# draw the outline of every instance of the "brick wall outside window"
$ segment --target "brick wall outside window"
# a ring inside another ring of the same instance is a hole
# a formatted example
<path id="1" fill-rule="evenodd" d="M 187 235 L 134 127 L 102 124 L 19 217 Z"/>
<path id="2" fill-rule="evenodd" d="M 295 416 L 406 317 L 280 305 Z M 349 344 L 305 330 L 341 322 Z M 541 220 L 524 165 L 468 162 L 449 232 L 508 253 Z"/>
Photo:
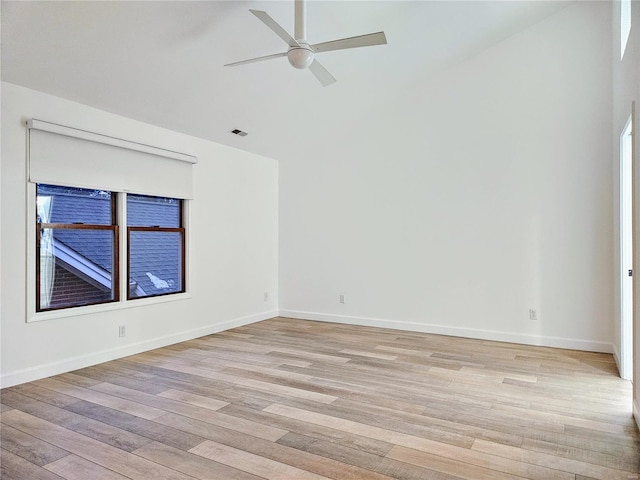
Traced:
<path id="1" fill-rule="evenodd" d="M 98 288 L 91 284 L 86 282 L 79 277 L 58 265 L 55 266 L 55 278 L 50 307 L 52 308 L 73 305 L 79 305 L 97 302 L 108 301 L 111 297 L 111 291 Z"/>

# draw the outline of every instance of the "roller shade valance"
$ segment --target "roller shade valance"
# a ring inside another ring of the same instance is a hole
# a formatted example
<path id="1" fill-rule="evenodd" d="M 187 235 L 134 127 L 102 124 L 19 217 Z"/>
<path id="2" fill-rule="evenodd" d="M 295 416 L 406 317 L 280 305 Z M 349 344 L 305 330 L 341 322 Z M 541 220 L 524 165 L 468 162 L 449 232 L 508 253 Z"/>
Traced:
<path id="1" fill-rule="evenodd" d="M 198 161 L 195 156 L 190 155 L 96 133 L 34 119 L 28 122 L 29 152 L 29 182 L 137 193 L 186 199 L 193 199 L 193 177 L 192 166 Z"/>

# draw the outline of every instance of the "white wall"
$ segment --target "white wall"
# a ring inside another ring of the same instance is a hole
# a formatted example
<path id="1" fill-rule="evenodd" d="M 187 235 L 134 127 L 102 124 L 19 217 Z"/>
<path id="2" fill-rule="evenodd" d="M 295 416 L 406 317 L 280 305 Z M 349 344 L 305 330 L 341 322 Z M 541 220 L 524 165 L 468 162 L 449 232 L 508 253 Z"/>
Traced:
<path id="1" fill-rule="evenodd" d="M 1 370 L 3 387 L 210 333 L 235 326 L 271 317 L 277 314 L 278 282 L 278 166 L 276 161 L 118 116 L 59 98 L 9 84 L 2 83 L 1 244 Z M 194 168 L 195 199 L 190 204 L 190 283 L 191 299 L 32 323 L 26 323 L 26 234 L 27 230 L 26 133 L 24 121 L 32 117 L 81 128 L 196 155 L 200 161 Z M 118 325 L 127 325 L 127 338 L 118 338 Z M 269 302 L 263 300 L 263 292 L 269 292 Z"/>
<path id="2" fill-rule="evenodd" d="M 620 54 L 620 2 L 612 2 L 612 39 L 613 103 L 613 155 L 614 209 L 615 257 L 615 304 L 616 308 L 615 335 L 616 357 L 621 349 L 619 297 L 620 293 L 620 279 L 618 271 L 619 259 L 619 174 L 619 158 L 620 152 L 619 137 L 631 113 L 632 101 L 636 103 L 634 123 L 634 183 L 635 187 L 634 210 L 634 278 L 635 299 L 634 310 L 635 332 L 634 396 L 636 419 L 640 429 L 640 280 L 637 275 L 640 269 L 640 198 L 638 187 L 640 183 L 640 168 L 638 168 L 640 145 L 638 130 L 640 126 L 640 2 L 635 1 L 631 3 L 632 13 L 632 26 L 623 59 Z"/>
<path id="3" fill-rule="evenodd" d="M 343 153 L 336 158 L 317 150 L 305 152 L 298 160 L 280 162 L 280 314 L 293 317 L 384 326 L 475 337 L 611 352 L 614 338 L 611 131 L 612 102 L 611 55 L 611 6 L 604 2 L 580 2 L 436 77 L 417 78 L 413 89 L 397 93 L 389 104 L 372 98 L 372 110 L 363 113 L 360 124 L 344 125 L 345 136 L 334 141 Z M 529 308 L 538 309 L 538 321 L 529 320 Z M 346 294 L 347 304 L 338 303 L 339 293 Z"/>

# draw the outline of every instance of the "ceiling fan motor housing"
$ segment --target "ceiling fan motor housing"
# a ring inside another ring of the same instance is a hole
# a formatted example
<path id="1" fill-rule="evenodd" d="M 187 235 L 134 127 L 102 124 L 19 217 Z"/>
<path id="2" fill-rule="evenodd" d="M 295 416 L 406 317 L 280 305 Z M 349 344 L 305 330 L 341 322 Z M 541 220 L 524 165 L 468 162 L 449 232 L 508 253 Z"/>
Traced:
<path id="1" fill-rule="evenodd" d="M 298 41 L 299 45 L 292 46 L 288 49 L 287 56 L 289 63 L 294 67 L 298 69 L 306 69 L 313 63 L 314 59 L 314 53 L 312 49 L 308 43 Z"/>

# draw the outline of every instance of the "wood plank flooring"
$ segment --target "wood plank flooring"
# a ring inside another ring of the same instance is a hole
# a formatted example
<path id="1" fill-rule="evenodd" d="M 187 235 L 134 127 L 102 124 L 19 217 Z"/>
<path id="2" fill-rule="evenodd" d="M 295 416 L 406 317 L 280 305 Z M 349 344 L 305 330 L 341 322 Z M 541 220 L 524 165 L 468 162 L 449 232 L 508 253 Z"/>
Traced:
<path id="1" fill-rule="evenodd" d="M 0 477 L 4 480 L 182 480 L 191 479 L 214 480 L 382 480 L 387 479 L 432 480 L 623 480 L 640 479 L 640 435 L 631 415 L 631 384 L 619 379 L 612 355 L 527 346 L 364 327 L 276 318 L 266 321 L 0 391 Z"/>

